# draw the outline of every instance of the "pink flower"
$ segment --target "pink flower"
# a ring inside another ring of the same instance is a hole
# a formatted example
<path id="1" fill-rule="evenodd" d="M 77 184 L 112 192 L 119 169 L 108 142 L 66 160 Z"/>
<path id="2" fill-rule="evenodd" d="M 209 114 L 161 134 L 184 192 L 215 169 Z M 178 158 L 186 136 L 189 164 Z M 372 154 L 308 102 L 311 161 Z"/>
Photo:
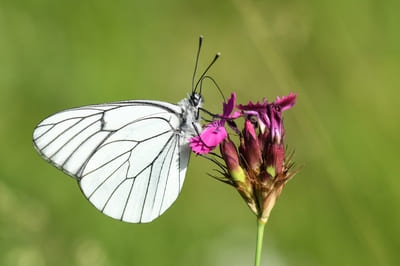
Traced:
<path id="1" fill-rule="evenodd" d="M 250 102 L 246 105 L 238 105 L 238 109 L 242 111 L 242 113 L 245 118 L 243 129 L 237 134 L 238 140 L 238 147 L 228 138 L 220 144 L 220 151 L 225 164 L 222 172 L 223 178 L 216 179 L 234 186 L 246 202 L 251 210 L 262 223 L 266 223 L 272 209 L 284 186 L 297 172 L 292 170 L 293 164 L 291 161 L 291 154 L 285 154 L 284 137 L 284 129 L 282 115 L 283 111 L 291 108 L 295 104 L 296 98 L 295 94 L 291 93 L 287 96 L 277 97 L 273 103 L 268 103 L 265 99 L 261 102 Z M 219 163 L 215 163 L 220 167 Z"/>
<path id="2" fill-rule="evenodd" d="M 227 132 L 225 128 L 225 122 L 228 120 L 232 120 L 241 116 L 240 112 L 236 112 L 232 113 L 236 105 L 236 94 L 232 93 L 230 98 L 228 99 L 227 103 L 223 102 L 223 115 L 217 115 L 218 119 L 208 124 L 199 136 L 193 137 L 189 140 L 192 151 L 198 154 L 207 154 L 220 144 L 227 136 Z"/>
<path id="3" fill-rule="evenodd" d="M 260 129 L 262 133 L 266 132 L 270 134 L 271 139 L 276 143 L 281 143 L 283 137 L 284 131 L 282 117 L 282 111 L 289 109 L 295 105 L 297 94 L 291 93 L 287 96 L 277 97 L 275 101 L 271 103 L 269 103 L 264 99 L 262 103 L 255 103 L 250 102 L 246 105 L 238 105 L 238 109 L 242 111 L 246 116 L 255 116 L 260 124 Z"/>
<path id="4" fill-rule="evenodd" d="M 199 136 L 193 137 L 190 140 L 190 146 L 193 152 L 197 154 L 207 154 L 222 142 L 227 136 L 227 132 L 224 126 L 224 120 L 217 120 L 205 126 L 206 127 Z"/>
<path id="5" fill-rule="evenodd" d="M 198 154 L 210 154 L 204 157 L 215 163 L 218 169 L 214 169 L 217 175 L 208 174 L 217 180 L 230 185 L 234 187 L 244 200 L 250 209 L 257 216 L 258 236 L 262 236 L 263 227 L 267 222 L 274 207 L 286 184 L 299 171 L 294 169 L 292 159 L 293 151 L 287 155 L 284 142 L 285 138 L 285 132 L 283 123 L 282 112 L 294 106 L 297 95 L 291 92 L 288 96 L 277 97 L 271 104 L 265 98 L 260 102 L 250 102 L 246 105 L 238 105 L 241 115 L 234 111 L 236 95 L 232 94 L 227 103 L 223 103 L 223 114 L 214 116 L 218 119 L 207 125 L 201 135 L 190 139 L 192 150 Z M 225 124 L 229 125 L 236 134 L 228 134 L 225 128 Z M 220 149 L 220 155 L 211 152 L 218 144 Z M 240 123 L 235 120 L 241 116 Z M 259 261 L 259 255 L 256 260 L 257 266 Z M 239 126 L 244 119 L 244 125 Z"/>

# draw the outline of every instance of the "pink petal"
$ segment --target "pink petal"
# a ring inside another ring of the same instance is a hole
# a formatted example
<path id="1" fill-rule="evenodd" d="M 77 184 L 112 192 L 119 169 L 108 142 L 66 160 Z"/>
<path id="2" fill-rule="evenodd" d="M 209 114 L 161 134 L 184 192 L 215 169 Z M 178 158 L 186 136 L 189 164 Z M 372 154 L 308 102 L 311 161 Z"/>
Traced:
<path id="1" fill-rule="evenodd" d="M 295 94 L 291 92 L 288 96 L 277 97 L 274 103 L 280 106 L 282 112 L 283 111 L 289 109 L 294 106 L 294 105 L 296 101 L 297 94 Z"/>
<path id="2" fill-rule="evenodd" d="M 245 126 L 244 130 L 245 136 L 251 136 L 251 138 L 256 139 L 257 139 L 257 135 L 253 124 L 252 125 L 251 121 L 247 120 L 245 122 Z"/>
<path id="3" fill-rule="evenodd" d="M 198 136 L 194 137 L 189 140 L 192 151 L 198 154 L 206 154 L 213 150 L 217 146 L 227 137 L 227 132 L 224 126 L 222 121 L 215 121 L 206 127 L 206 129 Z"/>
<path id="4" fill-rule="evenodd" d="M 193 152 L 197 154 L 208 154 L 212 149 L 204 145 L 203 142 L 201 142 L 200 136 L 195 136 L 197 137 L 194 137 L 189 140 L 190 142 L 190 146 Z"/>
<path id="5" fill-rule="evenodd" d="M 221 126 L 219 127 L 211 128 L 207 128 L 210 130 L 205 130 L 200 136 L 202 140 L 206 145 L 211 147 L 215 147 L 222 142 L 222 140 L 226 138 L 227 136 L 227 132 L 225 128 L 226 127 Z"/>
<path id="6" fill-rule="evenodd" d="M 236 111 L 231 115 L 228 117 L 231 119 L 235 119 L 241 116 L 242 114 L 240 113 L 242 112 Z"/>
<path id="7" fill-rule="evenodd" d="M 232 93 L 231 96 L 232 97 L 228 99 L 227 103 L 223 103 L 223 117 L 229 117 L 233 110 L 236 105 L 236 93 Z"/>
<path id="8" fill-rule="evenodd" d="M 243 105 L 241 104 L 237 106 L 239 110 L 246 111 L 254 111 L 258 112 L 260 110 L 265 110 L 266 106 L 268 105 L 268 101 L 265 99 L 263 99 L 263 101 L 261 103 L 257 101 L 258 102 L 254 103 L 251 100 L 247 105 Z"/>

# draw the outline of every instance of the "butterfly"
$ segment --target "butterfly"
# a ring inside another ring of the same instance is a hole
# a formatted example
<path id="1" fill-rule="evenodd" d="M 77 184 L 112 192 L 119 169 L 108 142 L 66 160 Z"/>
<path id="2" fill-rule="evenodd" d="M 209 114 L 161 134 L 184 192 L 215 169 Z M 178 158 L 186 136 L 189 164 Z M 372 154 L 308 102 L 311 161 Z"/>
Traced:
<path id="1" fill-rule="evenodd" d="M 138 223 L 145 223 L 150 222 L 165 212 L 177 198 L 182 188 L 190 155 L 189 138 L 197 135 L 201 132 L 200 111 L 203 101 L 201 90 L 197 92 L 198 85 L 205 78 L 205 74 L 219 56 L 219 52 L 203 73 L 194 87 L 194 82 L 202 41 L 202 36 L 200 36 L 199 45 L 192 82 L 192 92 L 186 98 L 175 104 L 160 101 L 140 100 L 132 100 L 85 106 L 74 108 L 59 112 L 46 118 L 37 125 L 33 133 L 33 142 L 36 149 L 43 158 L 59 169 L 76 179 L 85 197 L 99 210 L 106 215 L 125 222 Z"/>

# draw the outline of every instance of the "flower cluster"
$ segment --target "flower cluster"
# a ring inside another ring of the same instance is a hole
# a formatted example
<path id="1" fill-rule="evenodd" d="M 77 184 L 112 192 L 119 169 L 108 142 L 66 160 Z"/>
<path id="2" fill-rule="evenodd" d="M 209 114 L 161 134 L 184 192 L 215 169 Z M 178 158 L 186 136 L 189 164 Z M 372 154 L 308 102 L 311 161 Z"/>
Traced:
<path id="1" fill-rule="evenodd" d="M 223 103 L 223 113 L 215 117 L 212 122 L 207 125 L 200 135 L 190 139 L 190 145 L 195 154 L 211 154 L 218 157 L 209 158 L 219 166 L 222 177 L 216 178 L 235 187 L 253 212 L 261 222 L 266 223 L 270 213 L 285 184 L 296 172 L 292 171 L 291 153 L 287 156 L 284 144 L 285 133 L 283 123 L 282 112 L 292 107 L 296 100 L 296 94 L 291 93 L 287 96 L 277 97 L 275 101 L 270 103 L 265 99 L 261 102 L 254 103 L 250 102 L 246 105 L 236 105 L 236 94 L 233 93 L 227 103 Z M 221 156 L 211 153 L 218 145 L 220 149 Z M 244 120 L 243 128 L 238 127 L 239 119 Z M 228 134 L 227 126 L 232 129 L 233 134 Z M 225 162 L 218 161 L 219 157 Z M 236 137 L 233 141 L 230 137 Z"/>

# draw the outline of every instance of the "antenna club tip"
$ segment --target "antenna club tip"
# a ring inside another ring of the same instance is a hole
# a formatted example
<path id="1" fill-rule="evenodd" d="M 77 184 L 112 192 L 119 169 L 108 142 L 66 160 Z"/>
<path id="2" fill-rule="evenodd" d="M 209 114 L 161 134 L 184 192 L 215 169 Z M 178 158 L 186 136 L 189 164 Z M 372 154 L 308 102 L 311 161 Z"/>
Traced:
<path id="1" fill-rule="evenodd" d="M 202 39 L 204 38 L 203 35 L 200 34 L 199 38 Z"/>
<path id="2" fill-rule="evenodd" d="M 221 56 L 221 53 L 219 52 L 218 51 L 216 55 L 217 57 Z"/>

